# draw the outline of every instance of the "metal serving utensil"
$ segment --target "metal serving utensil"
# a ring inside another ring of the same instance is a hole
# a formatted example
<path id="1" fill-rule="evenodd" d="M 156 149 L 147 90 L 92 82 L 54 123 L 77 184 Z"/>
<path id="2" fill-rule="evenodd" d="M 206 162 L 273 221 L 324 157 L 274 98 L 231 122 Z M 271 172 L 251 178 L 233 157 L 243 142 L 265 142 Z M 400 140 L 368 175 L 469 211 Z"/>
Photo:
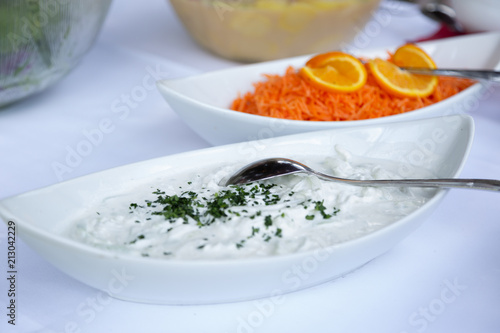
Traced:
<path id="1" fill-rule="evenodd" d="M 490 70 L 466 69 L 454 69 L 436 68 L 434 69 L 422 67 L 399 67 L 399 69 L 407 71 L 413 74 L 421 75 L 440 76 L 457 77 L 470 79 L 477 80 L 483 80 L 495 82 L 500 83 L 500 71 Z M 363 64 L 367 64 L 369 62 L 364 59 L 359 59 Z"/>
<path id="2" fill-rule="evenodd" d="M 455 69 L 440 69 L 442 68 L 434 69 L 425 68 L 407 67 L 399 67 L 403 70 L 405 70 L 413 74 L 424 75 L 448 76 L 465 78 L 477 80 L 486 80 L 496 82 L 500 82 L 500 71 L 486 70 L 477 70 Z"/>
<path id="3" fill-rule="evenodd" d="M 385 187 L 389 186 L 396 187 L 424 187 L 447 188 L 458 188 L 488 190 L 500 192 L 500 180 L 482 179 L 402 179 L 380 180 L 357 180 L 335 177 L 318 172 L 299 162 L 285 158 L 268 158 L 251 163 L 242 168 L 230 177 L 221 181 L 220 186 L 239 185 L 286 175 L 301 173 L 311 174 L 325 180 L 360 186 L 370 186 Z"/>

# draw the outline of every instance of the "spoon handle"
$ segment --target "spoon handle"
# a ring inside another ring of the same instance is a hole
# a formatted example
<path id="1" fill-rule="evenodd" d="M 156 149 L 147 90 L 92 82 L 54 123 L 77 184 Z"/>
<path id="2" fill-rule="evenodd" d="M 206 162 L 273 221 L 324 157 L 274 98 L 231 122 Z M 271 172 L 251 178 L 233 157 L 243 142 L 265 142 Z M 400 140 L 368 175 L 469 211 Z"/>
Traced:
<path id="1" fill-rule="evenodd" d="M 484 190 L 496 191 L 500 192 L 500 180 L 486 179 L 405 179 L 383 180 L 359 180 L 345 179 L 334 177 L 319 173 L 315 173 L 319 177 L 328 180 L 342 182 L 346 182 L 353 185 L 366 186 L 396 186 L 419 187 L 455 188 L 477 189 Z"/>
<path id="2" fill-rule="evenodd" d="M 478 80 L 484 80 L 496 82 L 500 82 L 500 71 L 486 70 L 473 70 L 451 69 L 429 69 L 425 68 L 405 67 L 400 68 L 415 74 L 426 75 L 430 75 L 449 76 L 466 78 Z"/>

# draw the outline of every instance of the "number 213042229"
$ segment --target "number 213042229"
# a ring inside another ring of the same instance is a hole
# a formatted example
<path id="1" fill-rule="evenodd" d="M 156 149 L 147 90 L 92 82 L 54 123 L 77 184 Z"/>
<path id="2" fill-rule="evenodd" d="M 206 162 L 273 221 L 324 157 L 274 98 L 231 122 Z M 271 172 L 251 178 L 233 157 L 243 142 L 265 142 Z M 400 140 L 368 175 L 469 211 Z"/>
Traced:
<path id="1" fill-rule="evenodd" d="M 11 270 L 15 270 L 16 268 L 16 229 L 15 222 L 13 221 L 8 221 L 7 226 L 7 238 L 8 250 L 7 255 L 8 263 L 8 269 Z"/>

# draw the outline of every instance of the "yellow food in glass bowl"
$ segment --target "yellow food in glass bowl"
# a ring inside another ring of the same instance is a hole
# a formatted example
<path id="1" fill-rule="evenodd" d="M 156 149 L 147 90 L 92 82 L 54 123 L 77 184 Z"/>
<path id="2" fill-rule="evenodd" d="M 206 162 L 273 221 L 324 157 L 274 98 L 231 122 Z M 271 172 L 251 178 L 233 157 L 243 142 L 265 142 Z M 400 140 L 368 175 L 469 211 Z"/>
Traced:
<path id="1" fill-rule="evenodd" d="M 312 53 L 319 53 L 338 48 L 342 43 L 351 41 L 364 27 L 381 0 L 169 0 L 173 7 L 186 28 L 195 41 L 215 54 L 232 60 L 252 62 L 276 59 Z"/>

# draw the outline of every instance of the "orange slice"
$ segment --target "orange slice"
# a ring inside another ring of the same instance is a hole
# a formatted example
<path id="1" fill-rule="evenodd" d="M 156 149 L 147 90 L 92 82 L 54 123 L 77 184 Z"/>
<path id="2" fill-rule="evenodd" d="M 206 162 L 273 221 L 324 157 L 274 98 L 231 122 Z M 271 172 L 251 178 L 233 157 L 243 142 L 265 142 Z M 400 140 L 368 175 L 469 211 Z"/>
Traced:
<path id="1" fill-rule="evenodd" d="M 438 85 L 438 79 L 436 76 L 414 75 L 398 67 L 412 67 L 437 68 L 431 57 L 421 49 L 413 44 L 406 44 L 395 51 L 391 62 L 380 59 L 369 60 L 369 67 L 371 72 L 380 86 L 388 92 L 394 95 L 402 97 L 426 97 L 432 94 Z"/>
<path id="2" fill-rule="evenodd" d="M 305 66 L 300 69 L 300 75 L 312 85 L 325 90 L 336 92 L 352 92 L 358 90 L 366 83 L 367 77 L 367 73 L 363 64 L 356 58 L 348 54 L 341 52 L 331 52 L 320 54 L 310 59 Z"/>

